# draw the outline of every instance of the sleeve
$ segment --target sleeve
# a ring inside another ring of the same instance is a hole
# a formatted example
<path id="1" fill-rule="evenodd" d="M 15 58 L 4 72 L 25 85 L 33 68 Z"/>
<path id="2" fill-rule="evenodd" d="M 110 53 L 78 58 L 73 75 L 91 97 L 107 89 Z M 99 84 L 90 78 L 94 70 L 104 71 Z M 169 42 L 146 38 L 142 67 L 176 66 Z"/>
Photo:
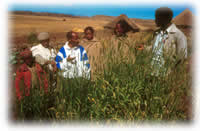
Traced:
<path id="1" fill-rule="evenodd" d="M 182 58 L 187 58 L 187 39 L 183 33 L 181 32 L 180 32 L 177 37 L 177 51 L 176 51 L 178 56 Z"/>
<path id="2" fill-rule="evenodd" d="M 64 47 L 62 47 L 57 54 L 55 58 L 56 65 L 58 69 L 62 69 L 63 67 L 62 66 L 62 62 L 65 57 L 66 59 L 66 53 Z"/>
<path id="3" fill-rule="evenodd" d="M 21 96 L 22 98 L 20 91 L 20 81 L 23 77 L 23 75 L 19 70 L 19 68 L 18 68 L 16 73 L 15 84 L 16 91 L 16 95 L 19 101 L 20 99 L 21 101 Z"/>
<path id="4" fill-rule="evenodd" d="M 56 55 L 56 53 L 55 49 L 51 49 L 51 60 L 55 59 Z"/>
<path id="5" fill-rule="evenodd" d="M 86 51 L 85 52 L 84 47 L 81 52 L 81 61 L 83 61 L 83 71 L 85 75 L 85 77 L 89 79 L 90 77 L 90 65 L 88 57 Z"/>

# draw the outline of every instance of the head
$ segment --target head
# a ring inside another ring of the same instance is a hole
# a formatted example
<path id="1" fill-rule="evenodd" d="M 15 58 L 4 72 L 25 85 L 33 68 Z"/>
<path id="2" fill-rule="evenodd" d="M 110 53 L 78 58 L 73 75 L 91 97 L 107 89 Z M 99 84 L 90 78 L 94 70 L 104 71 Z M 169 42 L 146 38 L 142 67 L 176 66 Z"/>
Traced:
<path id="1" fill-rule="evenodd" d="M 126 32 L 128 32 L 128 25 L 125 21 L 119 20 L 121 21 L 117 22 L 114 30 L 115 35 L 119 37 L 121 36 L 125 36 Z"/>
<path id="2" fill-rule="evenodd" d="M 166 7 L 160 7 L 162 8 L 158 8 L 155 13 L 155 22 L 157 26 L 163 28 L 169 25 L 170 24 L 173 17 L 173 12 L 170 8 Z"/>
<path id="3" fill-rule="evenodd" d="M 77 32 L 69 31 L 71 32 L 68 32 L 66 36 L 68 41 L 71 45 L 76 46 L 79 44 L 79 37 Z"/>
<path id="4" fill-rule="evenodd" d="M 27 48 L 25 49 L 20 53 L 20 57 L 24 62 L 26 64 L 31 67 L 33 65 L 34 61 L 34 57 L 32 57 L 32 51 L 31 53 L 30 49 Z"/>
<path id="5" fill-rule="evenodd" d="M 92 40 L 94 36 L 94 29 L 91 27 L 89 26 L 85 28 L 84 31 L 84 38 L 86 38 L 88 40 Z"/>
<path id="6" fill-rule="evenodd" d="M 43 33 L 40 33 L 37 37 L 41 44 L 46 48 L 50 47 L 49 46 L 49 33 L 45 32 L 41 32 Z"/>

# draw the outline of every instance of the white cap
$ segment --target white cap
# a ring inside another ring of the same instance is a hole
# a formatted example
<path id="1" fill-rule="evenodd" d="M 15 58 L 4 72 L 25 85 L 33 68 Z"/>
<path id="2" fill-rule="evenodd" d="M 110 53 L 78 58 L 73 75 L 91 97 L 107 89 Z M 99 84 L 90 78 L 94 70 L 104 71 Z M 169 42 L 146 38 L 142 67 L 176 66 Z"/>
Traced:
<path id="1" fill-rule="evenodd" d="M 43 32 L 39 33 L 39 35 L 37 37 L 38 40 L 40 41 L 49 39 L 49 33 L 45 32 Z"/>

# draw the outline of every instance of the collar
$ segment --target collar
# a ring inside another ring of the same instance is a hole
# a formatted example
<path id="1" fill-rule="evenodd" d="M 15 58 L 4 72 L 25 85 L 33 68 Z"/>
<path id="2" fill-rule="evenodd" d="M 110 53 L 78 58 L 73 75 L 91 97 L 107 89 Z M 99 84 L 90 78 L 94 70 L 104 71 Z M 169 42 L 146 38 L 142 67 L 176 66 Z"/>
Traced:
<path id="1" fill-rule="evenodd" d="M 170 33 L 175 33 L 177 30 L 177 28 L 175 24 L 173 23 L 165 30 Z"/>
<path id="2" fill-rule="evenodd" d="M 49 48 L 44 47 L 41 43 L 37 46 L 40 48 L 47 49 L 49 50 Z"/>
<path id="3" fill-rule="evenodd" d="M 95 37 L 94 36 L 92 40 L 87 40 L 89 39 L 83 38 L 84 43 L 85 42 L 98 42 L 97 38 Z"/>
<path id="4" fill-rule="evenodd" d="M 75 47 L 71 48 L 70 49 L 69 44 L 68 40 L 65 44 L 66 49 L 69 50 L 75 50 L 79 49 L 80 46 L 79 45 Z"/>

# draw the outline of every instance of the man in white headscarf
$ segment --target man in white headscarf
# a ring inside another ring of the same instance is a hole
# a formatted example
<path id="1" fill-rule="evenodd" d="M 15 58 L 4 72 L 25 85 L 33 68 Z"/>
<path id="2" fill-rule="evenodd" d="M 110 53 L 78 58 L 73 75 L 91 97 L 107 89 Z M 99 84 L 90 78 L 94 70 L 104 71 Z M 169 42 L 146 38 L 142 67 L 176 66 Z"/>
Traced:
<path id="1" fill-rule="evenodd" d="M 37 45 L 32 47 L 31 49 L 33 57 L 35 57 L 36 62 L 40 64 L 41 65 L 46 65 L 44 64 L 48 65 L 50 70 L 52 71 L 56 69 L 56 65 L 54 61 L 56 54 L 55 50 L 52 48 L 50 48 L 49 43 L 49 33 L 45 32 L 41 32 L 43 33 L 40 33 L 37 37 L 40 43 Z"/>
<path id="2" fill-rule="evenodd" d="M 56 56 L 56 51 L 52 48 L 50 47 L 49 42 L 49 33 L 45 32 L 43 32 L 38 34 L 37 39 L 38 39 L 40 43 L 35 46 L 34 46 L 30 49 L 32 52 L 32 56 L 36 58 L 35 59 L 36 63 L 40 64 L 42 66 L 43 70 L 44 70 L 48 73 L 49 77 L 49 80 L 51 84 L 50 83 L 51 87 L 53 84 L 55 87 L 56 82 L 53 82 L 54 80 L 56 68 L 56 64 L 54 60 Z"/>

